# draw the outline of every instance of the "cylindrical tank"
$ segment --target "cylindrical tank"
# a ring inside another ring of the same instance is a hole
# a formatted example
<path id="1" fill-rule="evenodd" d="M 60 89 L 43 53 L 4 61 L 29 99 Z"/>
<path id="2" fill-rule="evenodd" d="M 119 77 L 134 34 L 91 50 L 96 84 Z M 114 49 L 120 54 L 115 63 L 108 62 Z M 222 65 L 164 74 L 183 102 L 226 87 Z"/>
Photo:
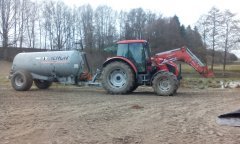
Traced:
<path id="1" fill-rule="evenodd" d="M 13 61 L 12 70 L 14 72 L 18 70 L 26 70 L 30 72 L 31 73 L 37 74 L 43 76 L 52 76 L 54 75 L 58 77 L 64 77 L 69 76 L 71 75 L 76 76 L 83 71 L 83 66 L 84 62 L 83 57 L 83 53 L 76 50 L 72 51 L 60 51 L 42 52 L 38 52 L 20 53 L 16 55 Z"/>

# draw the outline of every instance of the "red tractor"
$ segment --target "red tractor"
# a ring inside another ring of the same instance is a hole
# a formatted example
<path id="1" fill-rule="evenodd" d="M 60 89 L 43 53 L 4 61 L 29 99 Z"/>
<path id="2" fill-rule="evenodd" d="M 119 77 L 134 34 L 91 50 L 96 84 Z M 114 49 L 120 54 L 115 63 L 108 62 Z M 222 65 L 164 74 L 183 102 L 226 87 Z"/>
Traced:
<path id="1" fill-rule="evenodd" d="M 185 48 L 180 48 L 160 53 L 157 54 L 151 57 L 150 54 L 149 43 L 145 40 L 125 40 L 117 42 L 117 56 L 109 58 L 105 61 L 103 65 L 102 78 L 102 84 L 104 88 L 108 93 L 115 94 L 126 94 L 134 91 L 137 87 L 141 85 L 145 85 L 152 86 L 156 94 L 166 96 L 175 94 L 179 86 L 179 82 L 181 78 L 181 74 L 177 65 L 174 61 L 181 61 L 185 62 L 194 68 L 198 72 L 205 77 L 212 77 L 213 74 L 189 49 Z"/>

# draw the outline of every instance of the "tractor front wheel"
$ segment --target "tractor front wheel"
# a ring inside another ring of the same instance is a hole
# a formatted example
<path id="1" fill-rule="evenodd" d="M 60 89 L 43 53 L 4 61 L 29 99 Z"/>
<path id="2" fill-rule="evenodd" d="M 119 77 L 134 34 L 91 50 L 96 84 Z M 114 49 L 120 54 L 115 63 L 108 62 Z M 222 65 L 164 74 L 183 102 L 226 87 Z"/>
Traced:
<path id="1" fill-rule="evenodd" d="M 108 93 L 113 94 L 125 94 L 129 93 L 133 89 L 135 82 L 134 73 L 130 67 L 130 66 L 122 62 L 112 62 L 104 67 L 102 74 L 102 84 L 104 88 Z"/>
<path id="2" fill-rule="evenodd" d="M 169 72 L 160 72 L 162 73 L 158 73 L 154 78 L 152 84 L 154 90 L 157 95 L 165 96 L 169 96 L 174 94 L 177 88 L 177 79 L 175 75 Z"/>

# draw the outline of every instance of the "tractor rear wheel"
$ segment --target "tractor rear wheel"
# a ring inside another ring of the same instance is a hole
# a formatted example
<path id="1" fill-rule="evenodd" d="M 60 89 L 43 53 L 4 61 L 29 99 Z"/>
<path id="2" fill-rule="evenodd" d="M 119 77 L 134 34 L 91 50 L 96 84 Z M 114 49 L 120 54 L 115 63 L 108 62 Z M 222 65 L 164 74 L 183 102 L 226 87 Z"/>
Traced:
<path id="1" fill-rule="evenodd" d="M 34 79 L 34 83 L 36 86 L 37 87 L 40 89 L 46 89 L 50 87 L 52 83 L 52 82 L 44 80 Z"/>
<path id="2" fill-rule="evenodd" d="M 135 82 L 134 73 L 130 67 L 126 64 L 122 62 L 113 62 L 104 67 L 102 74 L 102 84 L 104 88 L 108 93 L 113 94 L 125 94 L 129 93 L 133 89 Z"/>
<path id="3" fill-rule="evenodd" d="M 13 75 L 11 79 L 11 83 L 13 88 L 17 91 L 26 91 L 30 89 L 32 85 L 33 81 L 32 76 L 28 71 L 22 70 L 18 70 L 20 71 L 16 71 Z"/>
<path id="4" fill-rule="evenodd" d="M 169 96 L 174 94 L 176 92 L 177 86 L 177 79 L 175 75 L 169 72 L 160 72 L 162 73 L 158 73 L 154 78 L 152 84 L 154 90 L 157 95 L 165 96 Z"/>
<path id="5" fill-rule="evenodd" d="M 138 87 L 140 85 L 135 84 L 130 91 L 130 92 L 134 92 Z"/>

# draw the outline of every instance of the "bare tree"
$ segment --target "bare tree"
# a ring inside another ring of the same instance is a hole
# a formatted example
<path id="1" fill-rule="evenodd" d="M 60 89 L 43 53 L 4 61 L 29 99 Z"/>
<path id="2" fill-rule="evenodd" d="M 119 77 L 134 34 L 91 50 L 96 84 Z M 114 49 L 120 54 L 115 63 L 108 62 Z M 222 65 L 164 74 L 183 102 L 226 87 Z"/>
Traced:
<path id="1" fill-rule="evenodd" d="M 141 8 L 136 8 L 138 9 L 133 9 L 128 13 L 127 18 L 125 29 L 126 30 L 125 37 L 127 39 L 142 39 L 144 36 L 144 29 L 146 22 L 147 18 L 146 20 L 146 15 L 145 11 Z"/>
<path id="2" fill-rule="evenodd" d="M 67 13 L 68 9 L 66 5 L 62 2 L 57 2 L 54 9 L 53 8 L 53 13 L 54 29 L 54 43 L 58 50 L 59 50 L 63 49 L 67 41 L 67 39 L 66 35 L 68 35 L 67 27 L 66 24 L 68 20 L 67 19 Z"/>
<path id="3" fill-rule="evenodd" d="M 72 49 L 75 38 L 74 39 L 75 34 L 75 30 L 74 23 L 75 23 L 74 18 L 72 11 L 72 9 L 69 9 L 67 13 L 65 15 L 66 19 L 65 23 L 66 31 L 65 36 L 66 40 L 65 49 L 66 50 Z"/>
<path id="4" fill-rule="evenodd" d="M 37 4 L 29 1 L 27 4 L 27 8 L 28 8 L 26 12 L 27 17 L 26 22 L 26 26 L 28 41 L 27 39 L 28 43 L 28 47 L 31 48 L 35 48 L 36 36 L 36 22 L 37 18 L 38 8 Z"/>
<path id="5" fill-rule="evenodd" d="M 39 44 L 38 46 L 40 49 L 44 46 L 42 46 L 43 32 L 43 15 L 40 11 L 42 10 L 42 4 L 37 3 L 36 5 L 38 6 L 37 19 L 38 26 L 39 36 Z"/>
<path id="6" fill-rule="evenodd" d="M 229 10 L 225 10 L 223 14 L 222 26 L 221 35 L 221 45 L 224 51 L 223 68 L 223 75 L 225 75 L 225 70 L 227 61 L 227 55 L 229 51 L 230 50 L 234 48 L 239 40 L 239 34 L 240 26 L 239 28 L 240 21 L 236 19 L 236 14 L 234 14 Z"/>
<path id="7" fill-rule="evenodd" d="M 43 21 L 44 31 L 44 45 L 45 49 L 49 46 L 52 51 L 53 47 L 53 12 L 54 14 L 53 10 L 55 3 L 56 2 L 50 1 L 45 1 L 43 7 L 43 19 L 44 23 Z M 48 42 L 47 40 L 48 38 Z"/>
<path id="8" fill-rule="evenodd" d="M 83 43 L 84 36 L 83 33 L 83 28 L 81 20 L 81 9 L 79 8 L 75 8 L 74 10 L 74 14 L 72 14 L 76 17 L 75 18 L 74 28 L 76 32 L 74 38 L 75 36 L 74 43 L 80 44 L 80 48 L 82 49 L 84 48 Z"/>
<path id="9" fill-rule="evenodd" d="M 205 48 L 207 47 L 207 33 L 209 32 L 208 28 L 207 15 L 202 15 L 197 22 L 197 26 L 198 30 L 202 36 L 203 43 Z"/>
<path id="10" fill-rule="evenodd" d="M 13 39 L 14 43 L 12 44 L 16 47 L 17 47 L 17 43 L 19 34 L 18 30 L 19 32 L 18 27 L 18 23 L 19 19 L 18 18 L 18 14 L 20 10 L 19 11 L 20 0 L 14 0 L 14 11 L 15 15 L 14 20 L 14 41 Z"/>
<path id="11" fill-rule="evenodd" d="M 209 37 L 208 42 L 209 40 L 209 45 L 211 45 L 212 51 L 212 57 L 211 66 L 211 70 L 213 70 L 214 65 L 215 51 L 216 47 L 219 43 L 218 39 L 216 38 L 220 35 L 219 31 L 221 28 L 221 24 L 222 14 L 219 9 L 218 9 L 214 7 L 208 12 L 206 19 L 206 22 L 208 26 L 207 30 L 208 32 Z"/>
<path id="12" fill-rule="evenodd" d="M 80 7 L 79 8 L 80 20 L 82 28 L 82 32 L 81 30 L 84 40 L 83 38 L 82 44 L 85 48 L 92 49 L 94 45 L 94 34 L 93 17 L 93 10 L 91 6 L 89 5 L 84 5 Z"/>
<path id="13" fill-rule="evenodd" d="M 99 6 L 95 11 L 95 34 L 97 46 L 99 48 L 103 48 L 109 45 L 109 44 L 111 45 L 115 39 L 116 35 L 116 29 L 115 24 L 116 26 L 116 21 L 117 13 L 110 8 L 111 7 L 105 6 Z"/>
<path id="14" fill-rule="evenodd" d="M 4 49 L 4 59 L 7 59 L 8 53 L 8 49 L 7 49 L 10 44 L 9 42 L 10 34 L 11 29 L 14 27 L 14 21 L 16 13 L 15 14 L 14 5 L 14 1 L 12 0 L 0 0 L 0 31 L 0 35 L 2 39 L 2 46 Z"/>
<path id="15" fill-rule="evenodd" d="M 26 27 L 26 22 L 28 18 L 29 15 L 26 14 L 30 14 L 28 12 L 28 8 L 27 3 L 28 5 L 29 0 L 20 0 L 20 10 L 18 14 L 18 18 L 19 18 L 18 24 L 19 28 L 18 27 L 19 33 L 19 47 L 22 48 L 23 46 L 24 41 L 25 43 L 25 33 L 27 26 Z"/>
<path id="16" fill-rule="evenodd" d="M 124 39 L 126 34 L 125 35 L 126 30 L 125 32 L 126 27 L 127 13 L 128 12 L 120 11 L 120 13 L 118 15 L 119 31 L 119 39 Z"/>

